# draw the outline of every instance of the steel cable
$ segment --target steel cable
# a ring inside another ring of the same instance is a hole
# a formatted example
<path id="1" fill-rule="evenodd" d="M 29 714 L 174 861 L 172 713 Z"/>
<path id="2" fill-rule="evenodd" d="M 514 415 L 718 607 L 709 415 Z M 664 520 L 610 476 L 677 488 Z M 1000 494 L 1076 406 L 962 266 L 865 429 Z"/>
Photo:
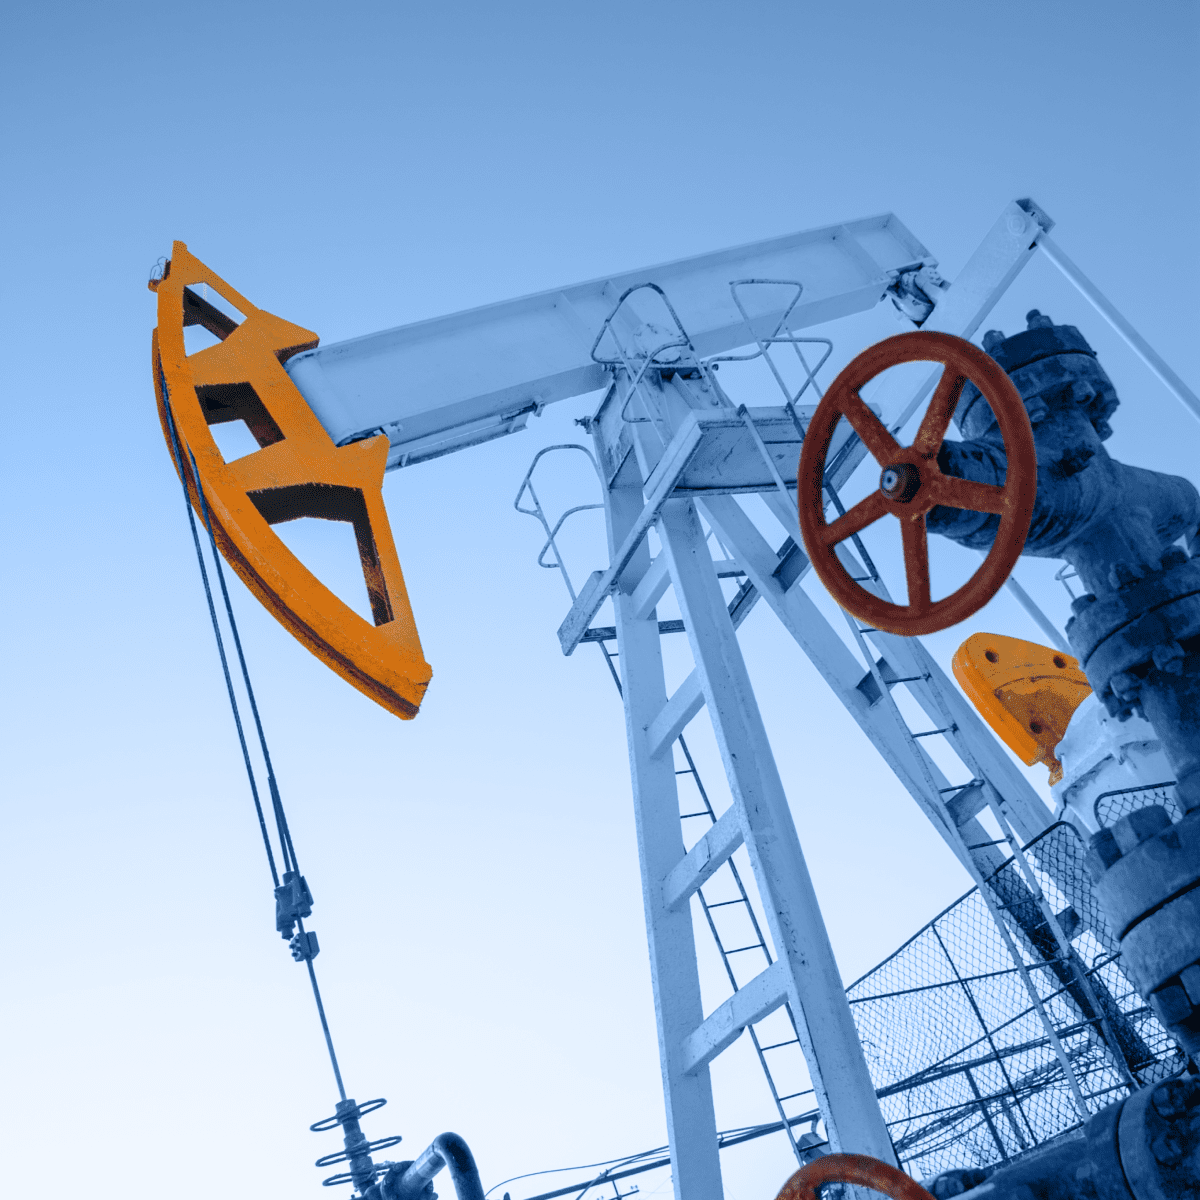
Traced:
<path id="1" fill-rule="evenodd" d="M 272 877 L 274 887 L 279 888 L 280 881 L 242 721 L 188 488 L 180 440 L 176 428 L 165 378 L 160 372 L 166 418 L 173 456 L 183 490 L 188 519 L 239 741 Z M 200 510 L 209 539 L 216 573 L 264 761 L 285 872 L 292 871 L 299 875 L 299 866 L 270 755 L 235 617 L 209 512 L 195 459 L 189 446 L 188 455 Z M 304 958 L 327 1049 L 341 1100 L 346 1101 L 346 1094 L 311 955 L 306 953 Z M 306 938 L 302 919 L 297 919 L 301 942 Z"/>

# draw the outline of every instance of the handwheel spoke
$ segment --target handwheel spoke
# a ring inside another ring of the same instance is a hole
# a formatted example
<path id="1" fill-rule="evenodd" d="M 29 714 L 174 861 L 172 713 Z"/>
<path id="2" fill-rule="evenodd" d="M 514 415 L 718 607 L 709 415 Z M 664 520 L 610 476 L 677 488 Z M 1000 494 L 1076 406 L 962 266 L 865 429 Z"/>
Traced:
<path id="1" fill-rule="evenodd" d="M 901 452 L 901 448 L 883 424 L 867 406 L 856 392 L 852 392 L 842 402 L 840 410 L 868 450 L 882 467 L 896 460 Z"/>
<path id="2" fill-rule="evenodd" d="M 861 531 L 885 515 L 889 512 L 887 500 L 877 490 L 821 530 L 821 537 L 826 546 L 833 546 Z"/>
<path id="3" fill-rule="evenodd" d="M 936 503 L 943 506 L 981 513 L 1004 514 L 1006 490 L 999 486 L 943 475 L 937 482 L 933 497 Z"/>
<path id="4" fill-rule="evenodd" d="M 929 406 L 912 444 L 912 449 L 926 458 L 935 458 L 943 442 L 966 379 L 948 363 L 944 369 Z"/>
<path id="5" fill-rule="evenodd" d="M 901 518 L 902 535 L 909 609 L 918 612 L 929 608 L 931 600 L 927 533 L 924 513 Z"/>

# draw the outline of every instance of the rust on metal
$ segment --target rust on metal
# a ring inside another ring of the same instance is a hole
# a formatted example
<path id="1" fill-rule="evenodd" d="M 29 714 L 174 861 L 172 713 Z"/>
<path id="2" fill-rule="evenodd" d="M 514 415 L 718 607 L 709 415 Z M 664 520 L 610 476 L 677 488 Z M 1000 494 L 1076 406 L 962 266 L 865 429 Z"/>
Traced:
<path id="1" fill-rule="evenodd" d="M 997 361 L 965 339 L 939 332 L 919 331 L 895 336 L 866 349 L 844 368 L 821 401 L 806 432 L 798 469 L 798 506 L 800 530 L 813 567 L 832 596 L 846 611 L 876 628 L 906 636 L 934 633 L 966 619 L 990 600 L 1006 580 L 1024 546 L 1036 495 L 1036 455 L 1030 422 L 1019 393 Z M 937 505 L 999 515 L 999 529 L 985 562 L 966 584 L 939 601 L 931 598 L 925 514 Z M 1006 479 L 1003 488 L 942 474 L 936 460 L 966 380 L 975 383 L 996 414 L 1007 457 Z M 943 373 L 912 444 L 903 448 L 860 397 L 860 389 L 891 366 L 920 361 L 945 364 Z M 837 545 L 889 515 L 900 523 L 909 603 L 902 605 L 883 600 L 857 583 L 838 558 Z M 846 419 L 880 466 L 880 487 L 831 523 L 825 520 L 824 472 L 827 454 L 839 420 Z"/>
<path id="2" fill-rule="evenodd" d="M 1029 766 L 1040 761 L 1050 769 L 1049 784 L 1059 783 L 1063 772 L 1055 751 L 1074 712 L 1092 690 L 1076 658 L 1041 644 L 989 633 L 976 633 L 961 644 L 951 661 L 956 680 L 997 735 Z"/>
<path id="3" fill-rule="evenodd" d="M 895 1167 L 865 1155 L 835 1153 L 822 1156 L 791 1175 L 775 1200 L 819 1200 L 818 1188 L 828 1183 L 850 1183 L 870 1188 L 893 1200 L 935 1200 L 925 1188 Z"/>
<path id="4" fill-rule="evenodd" d="M 335 446 L 282 366 L 288 357 L 318 344 L 318 335 L 255 307 L 187 251 L 185 243 L 176 242 L 162 279 L 150 283 L 158 302 L 158 326 L 153 337 L 154 380 L 164 435 L 172 448 L 166 406 L 182 444 L 183 472 L 194 508 L 209 520 L 220 552 L 254 594 L 297 639 L 347 681 L 395 715 L 407 719 L 416 715 L 432 673 L 422 651 L 381 493 L 389 440 L 381 435 L 342 447 Z M 308 571 L 271 527 L 304 516 L 346 522 L 353 526 L 374 623 L 362 618 Z M 260 446 L 257 451 L 227 464 L 211 433 L 212 424 L 243 420 Z M 188 355 L 183 329 L 202 325 L 218 342 Z M 242 314 L 237 321 L 225 309 Z"/>

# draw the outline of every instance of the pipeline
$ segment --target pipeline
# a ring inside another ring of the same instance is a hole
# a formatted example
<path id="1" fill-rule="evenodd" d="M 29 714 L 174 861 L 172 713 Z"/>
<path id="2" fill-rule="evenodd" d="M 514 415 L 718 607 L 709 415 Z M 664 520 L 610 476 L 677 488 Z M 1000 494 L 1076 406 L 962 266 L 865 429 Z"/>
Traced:
<path id="1" fill-rule="evenodd" d="M 432 1200 L 432 1181 L 443 1167 L 447 1168 L 454 1184 L 458 1200 L 485 1200 L 478 1169 L 468 1145 L 460 1135 L 448 1131 L 437 1136 L 426 1150 L 414 1161 L 393 1164 L 384 1176 L 362 1192 L 363 1200 Z"/>

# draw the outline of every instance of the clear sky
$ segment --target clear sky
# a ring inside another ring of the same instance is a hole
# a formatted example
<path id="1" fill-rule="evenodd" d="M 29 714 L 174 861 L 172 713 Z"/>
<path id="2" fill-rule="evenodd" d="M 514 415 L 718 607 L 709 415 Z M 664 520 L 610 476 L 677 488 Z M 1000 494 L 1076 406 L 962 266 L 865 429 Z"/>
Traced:
<path id="1" fill-rule="evenodd" d="M 337 1140 L 306 1131 L 336 1100 L 303 976 L 274 933 L 271 896 L 176 482 L 155 420 L 149 366 L 150 268 L 177 237 L 256 303 L 334 340 L 614 271 L 878 212 L 895 211 L 954 276 L 1008 200 L 1031 195 L 1059 222 L 1055 237 L 1196 389 L 1196 3 L 909 3 L 442 3 L 116 3 L 42 3 L 9 10 L 0 44 L 4 131 L 0 204 L 5 612 L 2 1067 L 6 1191 L 14 1195 L 316 1196 L 314 1160 Z M 314 891 L 326 1000 L 352 1095 L 390 1097 L 368 1133 L 402 1133 L 412 1155 L 444 1128 L 468 1137 L 488 1185 L 525 1171 L 605 1159 L 662 1143 L 663 1121 L 620 706 L 596 654 L 562 658 L 554 635 L 567 603 L 558 581 L 534 566 L 538 532 L 510 503 L 536 448 L 572 435 L 583 401 L 550 410 L 518 437 L 390 476 L 384 490 L 434 681 L 419 720 L 402 725 L 331 675 L 237 588 L 234 596 L 299 850 Z M 764 610 L 744 628 L 745 649 L 845 977 L 859 976 L 968 885 L 939 840 Z M 1034 262 L 994 318 L 1012 333 L 1030 306 L 1081 325 L 1124 397 L 1110 447 L 1119 458 L 1197 478 L 1200 429 L 1045 262 Z M 728 1193 L 739 1200 L 772 1196 L 790 1168 L 782 1146 L 762 1142 L 729 1158 Z M 722 1128 L 772 1118 L 762 1089 L 737 1053 L 716 1071 Z M 932 643 L 942 661 L 975 628 L 1037 636 L 1006 599 Z M 1018 571 L 1060 621 L 1066 604 L 1045 563 Z M 339 573 L 336 540 L 297 542 Z M 876 337 L 899 328 L 882 309 Z"/>

